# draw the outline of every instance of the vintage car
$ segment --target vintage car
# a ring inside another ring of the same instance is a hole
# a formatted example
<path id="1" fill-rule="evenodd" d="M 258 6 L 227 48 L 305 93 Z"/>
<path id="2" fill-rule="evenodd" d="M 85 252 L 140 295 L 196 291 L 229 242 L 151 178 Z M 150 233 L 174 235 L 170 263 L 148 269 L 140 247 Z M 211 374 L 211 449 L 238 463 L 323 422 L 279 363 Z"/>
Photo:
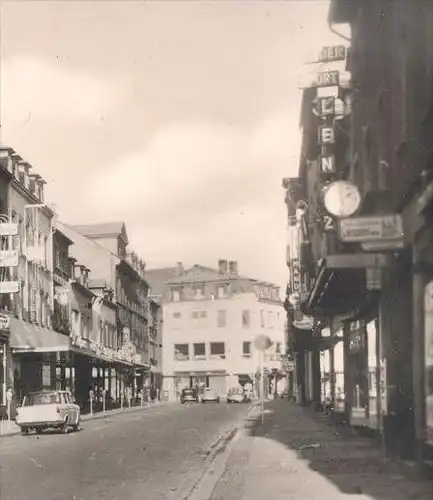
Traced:
<path id="1" fill-rule="evenodd" d="M 220 402 L 220 398 L 218 394 L 214 389 L 210 388 L 205 388 L 201 396 L 201 402 L 203 403 L 210 402 L 214 402 L 218 403 Z"/>
<path id="2" fill-rule="evenodd" d="M 183 405 L 186 402 L 199 402 L 199 393 L 197 389 L 195 388 L 183 388 L 180 397 L 180 401 Z"/>
<path id="3" fill-rule="evenodd" d="M 61 430 L 62 433 L 67 433 L 70 427 L 77 432 L 80 427 L 80 407 L 74 403 L 73 399 L 69 391 L 42 391 L 27 394 L 24 398 L 21 406 L 17 408 L 16 424 L 20 426 L 22 435 L 27 435 L 32 428 L 39 434 L 43 429 L 54 428 Z"/>
<path id="4" fill-rule="evenodd" d="M 230 388 L 227 394 L 227 398 L 226 399 L 227 403 L 244 403 L 249 402 L 251 401 L 249 397 L 248 398 L 242 387 L 232 387 L 234 388 Z"/>

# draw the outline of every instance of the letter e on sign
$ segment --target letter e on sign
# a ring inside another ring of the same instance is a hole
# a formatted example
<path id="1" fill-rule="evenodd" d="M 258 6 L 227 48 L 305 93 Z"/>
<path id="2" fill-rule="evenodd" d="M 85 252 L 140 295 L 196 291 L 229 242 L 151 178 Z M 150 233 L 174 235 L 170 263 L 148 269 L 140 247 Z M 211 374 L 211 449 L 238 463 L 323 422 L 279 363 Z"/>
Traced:
<path id="1" fill-rule="evenodd" d="M 326 126 L 322 126 L 320 127 L 319 128 L 319 144 L 322 145 L 329 144 L 333 144 L 335 141 L 335 135 L 334 130 L 332 127 Z"/>

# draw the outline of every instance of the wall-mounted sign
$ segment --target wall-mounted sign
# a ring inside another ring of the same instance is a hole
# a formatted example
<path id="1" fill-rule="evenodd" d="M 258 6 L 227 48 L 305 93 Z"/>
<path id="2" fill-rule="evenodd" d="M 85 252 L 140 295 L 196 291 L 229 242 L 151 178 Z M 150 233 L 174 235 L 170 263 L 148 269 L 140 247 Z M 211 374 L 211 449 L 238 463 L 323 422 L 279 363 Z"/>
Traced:
<path id="1" fill-rule="evenodd" d="M 18 250 L 0 250 L 0 267 L 14 267 L 18 266 L 19 255 Z"/>
<path id="2" fill-rule="evenodd" d="M 339 220 L 339 235 L 341 240 L 345 242 L 368 242 L 386 240 L 399 240 L 403 238 L 403 225 L 401 215 L 397 214 L 380 216 L 370 217 L 358 217 Z"/>
<path id="3" fill-rule="evenodd" d="M 335 97 L 331 96 L 327 97 L 322 97 L 317 99 L 317 114 L 318 116 L 323 118 L 327 117 L 332 116 L 335 114 Z"/>
<path id="4" fill-rule="evenodd" d="M 319 157 L 319 164 L 321 173 L 326 174 L 334 174 L 336 171 L 335 159 L 334 155 L 329 155 L 325 156 L 325 155 Z"/>
<path id="5" fill-rule="evenodd" d="M 336 225 L 334 220 L 331 216 L 327 215 L 324 215 L 322 219 L 323 225 L 323 230 L 326 232 L 331 232 L 336 231 Z"/>
<path id="6" fill-rule="evenodd" d="M 326 62 L 341 61 L 345 60 L 346 56 L 346 47 L 342 46 L 326 46 L 321 49 L 319 57 L 319 62 Z"/>
<path id="7" fill-rule="evenodd" d="M 318 131 L 319 145 L 335 144 L 335 132 L 333 127 L 325 125 L 326 126 L 320 126 Z"/>
<path id="8" fill-rule="evenodd" d="M 357 211 L 361 203 L 361 196 L 357 187 L 353 184 L 347 181 L 339 180 L 330 184 L 326 188 L 324 195 L 324 204 L 327 211 L 332 215 L 343 218 L 344 217 L 349 217 Z"/>
<path id="9" fill-rule="evenodd" d="M 339 86 L 339 71 L 333 70 L 329 71 L 321 72 L 317 74 L 316 83 L 316 87 Z"/>
<path id="10" fill-rule="evenodd" d="M 10 321 L 11 319 L 9 315 L 0 313 L 0 331 L 8 331 L 10 327 Z"/>
<path id="11" fill-rule="evenodd" d="M 0 281 L 0 294 L 18 293 L 19 289 L 19 282 L 17 281 Z"/>
<path id="12" fill-rule="evenodd" d="M 296 293 L 300 291 L 300 272 L 299 259 L 292 259 L 291 265 L 292 287 L 292 293 Z"/>
<path id="13" fill-rule="evenodd" d="M 16 236 L 18 233 L 18 225 L 14 223 L 0 223 L 0 236 Z"/>

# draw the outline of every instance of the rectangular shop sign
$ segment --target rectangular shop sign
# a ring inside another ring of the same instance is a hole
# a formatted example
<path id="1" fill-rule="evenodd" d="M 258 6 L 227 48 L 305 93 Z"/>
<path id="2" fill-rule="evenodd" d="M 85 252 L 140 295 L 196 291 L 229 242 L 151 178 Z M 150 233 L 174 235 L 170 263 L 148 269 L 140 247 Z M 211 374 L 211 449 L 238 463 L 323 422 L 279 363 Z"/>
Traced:
<path id="1" fill-rule="evenodd" d="M 326 46 L 321 49 L 319 57 L 319 62 L 323 62 L 344 61 L 346 57 L 346 47 L 341 45 L 336 46 Z"/>
<path id="2" fill-rule="evenodd" d="M 396 214 L 388 215 L 370 217 L 357 217 L 342 219 L 339 222 L 339 235 L 341 240 L 345 242 L 367 242 L 400 239 L 403 237 L 403 225 L 401 215 Z"/>

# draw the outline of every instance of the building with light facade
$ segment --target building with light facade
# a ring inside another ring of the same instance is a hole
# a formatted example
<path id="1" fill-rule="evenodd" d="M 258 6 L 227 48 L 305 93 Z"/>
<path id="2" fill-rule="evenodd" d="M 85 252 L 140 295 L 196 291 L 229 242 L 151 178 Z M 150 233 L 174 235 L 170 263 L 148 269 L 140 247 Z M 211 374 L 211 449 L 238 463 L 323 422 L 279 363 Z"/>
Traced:
<path id="1" fill-rule="evenodd" d="M 219 260 L 217 269 L 196 265 L 187 270 L 180 266 L 166 270 L 166 280 L 162 289 L 163 317 L 163 387 L 166 397 L 172 400 L 178 399 L 182 388 L 198 384 L 214 388 L 221 395 L 225 395 L 228 389 L 249 382 L 255 384 L 259 368 L 259 354 L 254 345 L 254 338 L 260 334 L 267 334 L 273 343 L 263 356 L 269 383 L 272 373 L 279 379 L 282 358 L 285 353 L 285 315 L 283 305 L 280 299 L 278 286 L 239 275 L 236 261 Z M 149 281 L 152 288 L 152 271 L 149 271 Z"/>

